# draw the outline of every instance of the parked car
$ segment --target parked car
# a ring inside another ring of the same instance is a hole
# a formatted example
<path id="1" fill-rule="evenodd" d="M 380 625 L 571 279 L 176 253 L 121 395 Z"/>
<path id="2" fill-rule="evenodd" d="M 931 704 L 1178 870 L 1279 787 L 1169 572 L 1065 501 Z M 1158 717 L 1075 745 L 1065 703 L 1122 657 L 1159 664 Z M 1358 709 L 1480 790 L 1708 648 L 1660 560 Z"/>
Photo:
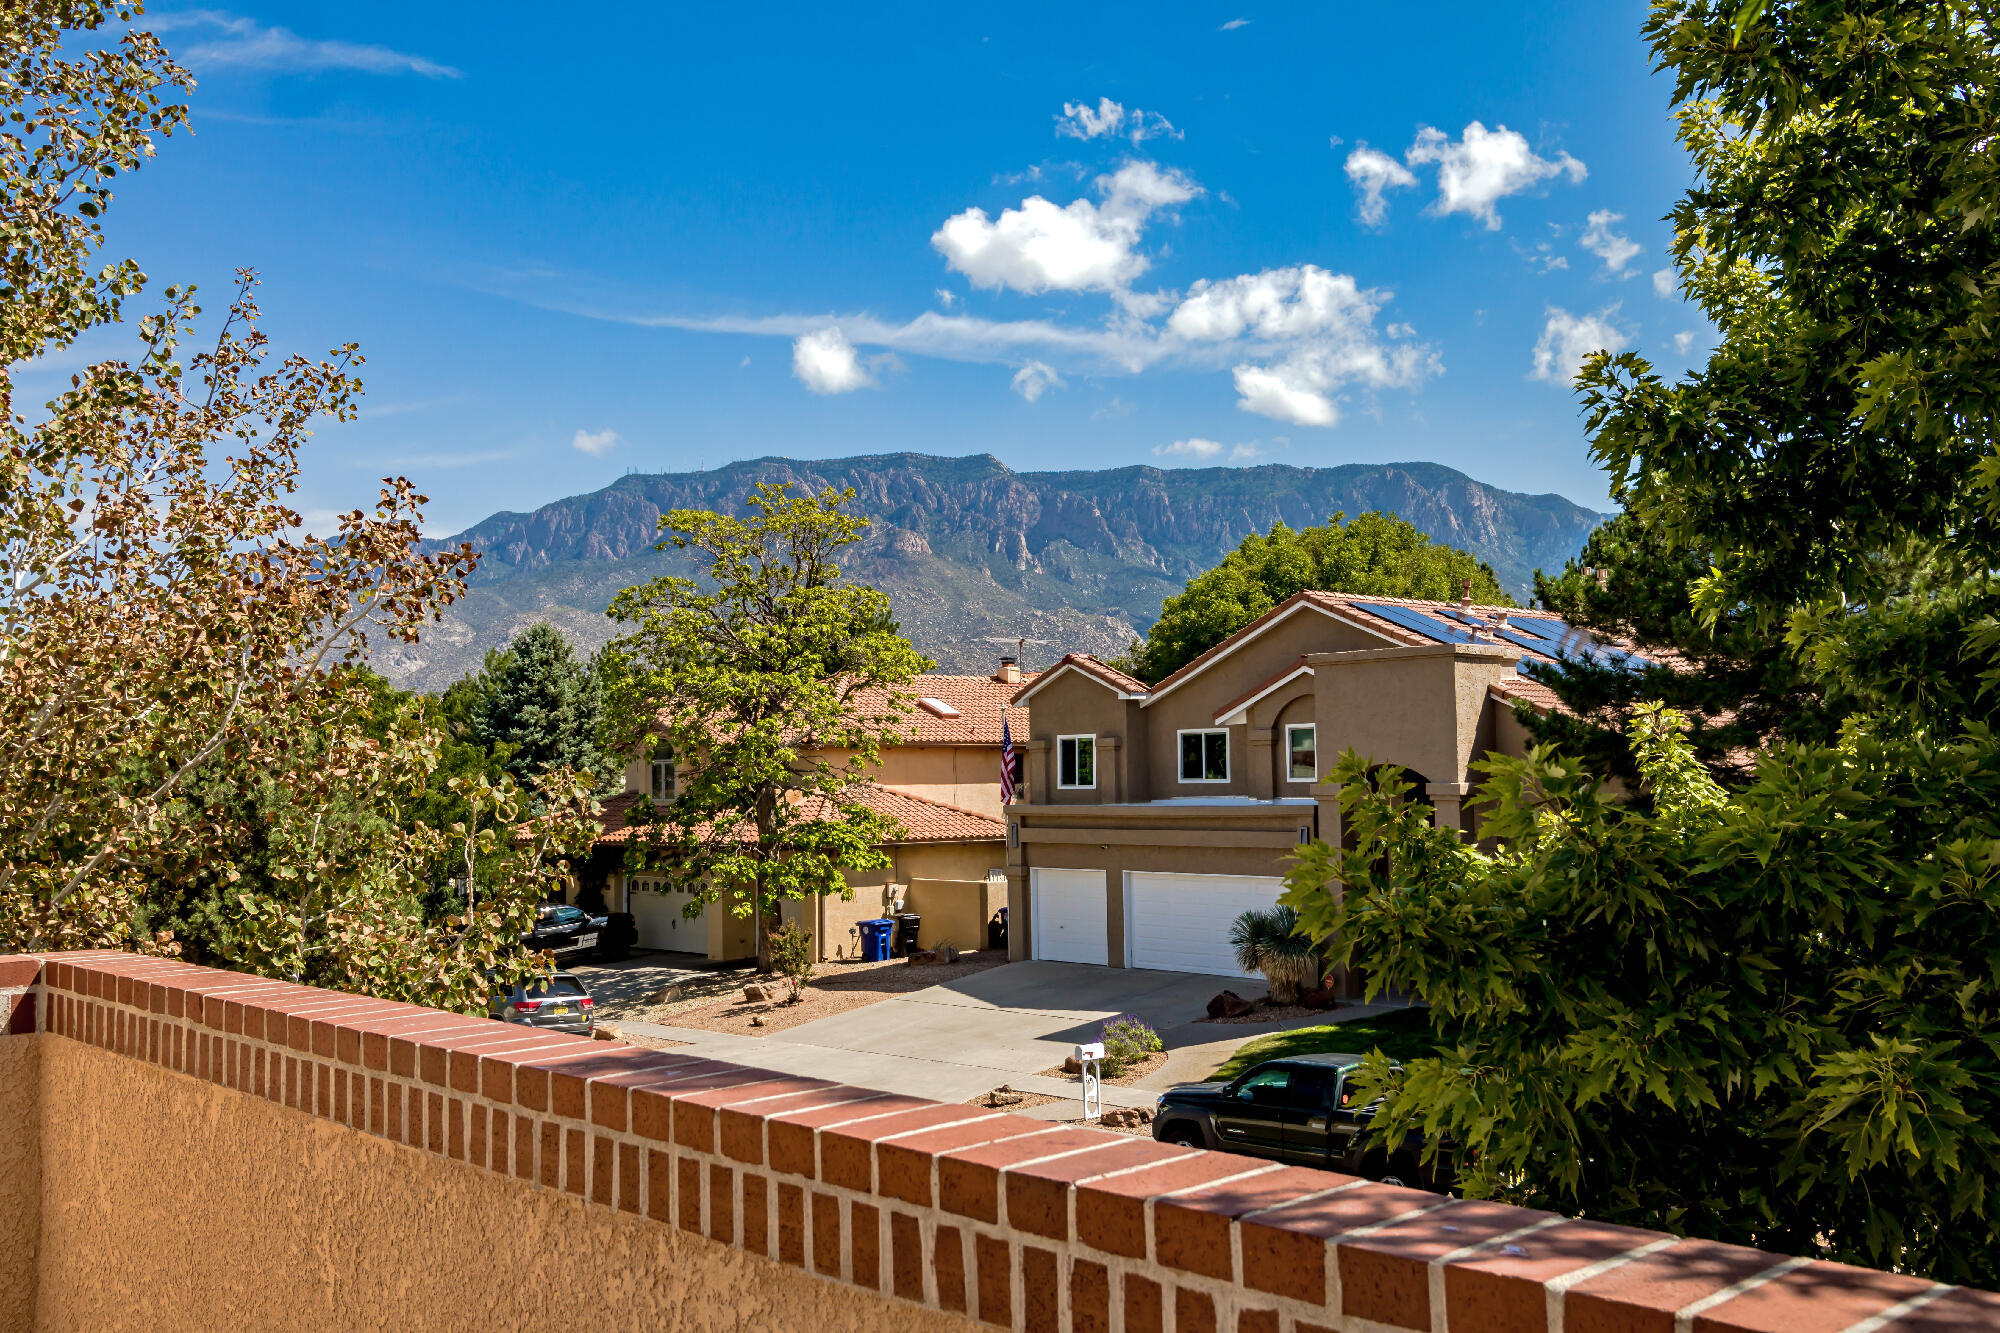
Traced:
<path id="1" fill-rule="evenodd" d="M 1153 1125 L 1154 1138 L 1165 1142 L 1229 1151 L 1339 1171 L 1388 1183 L 1432 1189 L 1450 1188 L 1450 1167 L 1421 1163 L 1422 1140 L 1413 1134 L 1400 1143 L 1384 1143 L 1369 1130 L 1377 1104 L 1357 1105 L 1348 1080 L 1363 1058 L 1353 1054 L 1329 1053 L 1290 1057 L 1259 1064 L 1231 1082 L 1182 1085 L 1159 1097 Z"/>
<path id="2" fill-rule="evenodd" d="M 559 904 L 547 904 L 539 909 L 535 925 L 523 938 L 523 944 L 528 950 L 552 952 L 558 959 L 572 958 L 596 951 L 609 922 L 607 917 L 592 915 L 576 907 Z"/>
<path id="3" fill-rule="evenodd" d="M 580 979 L 570 973 L 556 972 L 544 982 L 515 985 L 511 991 L 494 995 L 489 1002 L 489 1016 L 504 1022 L 582 1035 L 591 1035 L 594 1027 L 594 1000 Z"/>

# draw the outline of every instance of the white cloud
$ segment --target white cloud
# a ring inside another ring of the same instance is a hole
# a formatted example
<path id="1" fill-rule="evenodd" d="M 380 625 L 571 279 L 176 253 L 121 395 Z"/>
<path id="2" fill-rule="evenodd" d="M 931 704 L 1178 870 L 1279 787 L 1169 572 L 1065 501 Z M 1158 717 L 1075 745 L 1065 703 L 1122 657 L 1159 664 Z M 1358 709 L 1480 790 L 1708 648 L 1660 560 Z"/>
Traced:
<path id="1" fill-rule="evenodd" d="M 283 27 L 265 27 L 254 20 L 212 10 L 198 10 L 176 15 L 147 16 L 142 25 L 156 31 L 202 28 L 216 28 L 222 35 L 175 52 L 189 65 L 301 70 L 345 70 L 381 74 L 414 74 L 430 78 L 461 78 L 461 70 L 422 57 L 378 45 L 303 38 Z"/>
<path id="2" fill-rule="evenodd" d="M 1051 290 L 1120 290 L 1130 285 L 1150 264 L 1137 250 L 1143 229 L 1154 212 L 1186 202 L 1201 193 L 1200 187 L 1179 171 L 1162 170 L 1150 162 L 1134 161 L 1095 182 L 1102 205 L 1080 198 L 1061 208 L 1037 194 L 990 220 L 984 209 L 973 207 L 948 219 L 930 240 L 952 268 L 966 275 L 976 287 L 1011 288 L 1029 295 Z"/>
<path id="3" fill-rule="evenodd" d="M 1030 403 L 1036 402 L 1047 389 L 1053 387 L 1066 387 L 1066 383 L 1053 367 L 1042 361 L 1030 361 L 1021 367 L 1012 378 L 1012 389 Z"/>
<path id="4" fill-rule="evenodd" d="M 1409 165 L 1437 164 L 1439 195 L 1432 208 L 1440 215 L 1464 212 L 1483 220 L 1489 229 L 1499 229 L 1502 220 L 1493 205 L 1498 199 L 1525 191 L 1546 180 L 1566 174 L 1574 184 L 1584 180 L 1586 165 L 1564 151 L 1551 160 L 1540 157 L 1531 150 L 1525 137 L 1501 125 L 1489 132 L 1479 120 L 1467 124 L 1461 139 L 1455 143 L 1441 131 L 1429 126 L 1420 127 L 1416 140 L 1404 156 Z"/>
<path id="5" fill-rule="evenodd" d="M 1062 114 L 1056 117 L 1056 136 L 1086 140 L 1104 137 L 1123 137 L 1136 145 L 1152 138 L 1184 138 L 1184 134 L 1176 129 L 1164 116 L 1136 108 L 1129 109 L 1107 97 L 1101 97 L 1095 110 L 1086 103 L 1064 103 Z"/>
<path id="6" fill-rule="evenodd" d="M 1674 335 L 1673 340 L 1677 352 L 1685 356 L 1690 351 L 1696 335 L 1691 331 L 1682 331 Z"/>
<path id="7" fill-rule="evenodd" d="M 1533 365 L 1529 378 L 1567 386 L 1573 383 L 1585 357 L 1594 351 L 1603 350 L 1616 354 L 1630 344 L 1629 336 L 1610 321 L 1619 307 L 1613 305 L 1593 315 L 1573 315 L 1558 306 L 1547 307 L 1545 325 L 1534 350 Z"/>
<path id="8" fill-rule="evenodd" d="M 957 299 L 953 292 L 945 288 L 935 289 L 935 295 L 940 305 L 949 310 Z"/>
<path id="9" fill-rule="evenodd" d="M 1361 141 L 1348 156 L 1345 163 L 1346 175 L 1360 193 L 1359 217 L 1364 224 L 1378 227 L 1386 218 L 1387 204 L 1383 194 L 1387 189 L 1414 187 L 1418 179 L 1403 165 L 1387 154 L 1369 147 Z"/>
<path id="10" fill-rule="evenodd" d="M 839 327 L 830 327 L 802 335 L 795 341 L 793 351 L 793 373 L 813 392 L 824 395 L 843 393 L 874 385 L 874 379 L 861 363 L 853 345 Z"/>
<path id="11" fill-rule="evenodd" d="M 1186 457 L 1204 459 L 1216 458 L 1223 453 L 1225 446 L 1218 441 L 1197 437 L 1192 437 L 1153 447 L 1152 453 L 1156 456 L 1167 457 Z"/>
<path id="12" fill-rule="evenodd" d="M 1663 299 L 1671 299 L 1676 295 L 1678 286 L 1677 276 L 1673 268 L 1664 268 L 1653 272 L 1652 283 L 1655 294 Z"/>
<path id="13" fill-rule="evenodd" d="M 1308 265 L 1263 271 L 1218 282 L 1197 282 L 1167 322 L 1167 333 L 1188 342 L 1236 343 L 1265 363 L 1244 362 L 1232 368 L 1241 410 L 1301 425 L 1332 426 L 1340 419 L 1335 392 L 1350 383 L 1373 389 L 1413 385 L 1442 367 L 1433 348 L 1421 343 L 1386 344 L 1376 337 L 1372 322 L 1387 293 L 1360 289 L 1353 278 Z"/>
<path id="14" fill-rule="evenodd" d="M 602 457 L 620 442 L 620 436 L 609 428 L 593 433 L 580 428 L 575 431 L 571 443 L 573 448 L 592 457 Z"/>
<path id="15" fill-rule="evenodd" d="M 1237 18 L 1226 22 L 1219 27 L 1218 31 L 1233 31 L 1249 25 L 1251 20 L 1244 18 Z"/>
<path id="16" fill-rule="evenodd" d="M 1606 210 L 1596 210 L 1588 215 L 1586 228 L 1578 241 L 1583 248 L 1601 259 L 1608 271 L 1614 274 L 1623 274 L 1627 264 L 1641 252 L 1641 246 L 1624 235 L 1611 229 L 1613 224 L 1623 220 L 1623 215 Z"/>

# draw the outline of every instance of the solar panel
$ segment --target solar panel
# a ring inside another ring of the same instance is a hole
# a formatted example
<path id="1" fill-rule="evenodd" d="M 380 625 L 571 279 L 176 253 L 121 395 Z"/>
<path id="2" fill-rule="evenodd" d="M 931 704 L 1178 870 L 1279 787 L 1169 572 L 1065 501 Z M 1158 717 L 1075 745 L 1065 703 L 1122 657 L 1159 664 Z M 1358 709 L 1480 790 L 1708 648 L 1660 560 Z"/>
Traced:
<path id="1" fill-rule="evenodd" d="M 1469 632 L 1455 628 L 1443 620 L 1411 608 L 1390 604 L 1369 602 L 1356 604 L 1370 613 L 1437 642 L 1467 644 L 1474 642 Z"/>
<path id="2" fill-rule="evenodd" d="M 1575 629 L 1553 617 L 1539 616 L 1510 619 L 1504 628 L 1494 626 L 1483 617 L 1452 608 L 1441 608 L 1438 614 L 1475 629 L 1480 633 L 1504 640 L 1531 652 L 1558 659 L 1585 659 L 1601 665 L 1641 667 L 1651 664 L 1643 657 L 1600 643 L 1587 633 Z M 1449 642 L 1474 642 L 1469 635 Z M 1423 615 L 1406 608 L 1395 608 L 1413 615 Z M 1526 663 L 1516 665 L 1525 674 Z M 1370 609 L 1379 611 L 1384 608 L 1371 605 Z M 1421 632 L 1430 632 L 1411 624 Z"/>

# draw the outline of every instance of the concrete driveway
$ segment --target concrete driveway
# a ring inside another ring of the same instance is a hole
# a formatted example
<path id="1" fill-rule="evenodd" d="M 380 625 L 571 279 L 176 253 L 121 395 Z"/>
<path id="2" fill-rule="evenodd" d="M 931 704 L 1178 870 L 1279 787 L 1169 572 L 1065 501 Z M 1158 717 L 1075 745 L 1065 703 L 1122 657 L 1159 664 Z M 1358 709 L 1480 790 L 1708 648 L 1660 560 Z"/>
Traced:
<path id="1" fill-rule="evenodd" d="M 1018 962 L 756 1038 L 629 1021 L 622 1025 L 630 1031 L 684 1041 L 706 1056 L 757 1067 L 945 1101 L 963 1101 L 1004 1084 L 1026 1091 L 1073 1096 L 1075 1085 L 1036 1077 L 1068 1056 L 1074 1044 L 1097 1039 L 1104 1020 L 1129 1013 L 1158 1029 L 1170 1049 L 1226 1043 L 1230 1047 L 1283 1025 L 1193 1025 L 1210 997 L 1226 987 L 1249 993 L 1253 985 L 1212 976 L 1043 962 Z M 1152 1106 L 1156 1095 L 1151 1090 L 1105 1088 L 1107 1104 Z"/>

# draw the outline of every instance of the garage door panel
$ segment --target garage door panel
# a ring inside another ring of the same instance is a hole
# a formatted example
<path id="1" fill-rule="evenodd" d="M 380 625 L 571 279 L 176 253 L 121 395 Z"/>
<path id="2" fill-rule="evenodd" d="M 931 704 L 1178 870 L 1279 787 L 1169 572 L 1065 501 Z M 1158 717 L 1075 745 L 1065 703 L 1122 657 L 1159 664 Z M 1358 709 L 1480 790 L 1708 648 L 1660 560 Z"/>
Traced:
<path id="1" fill-rule="evenodd" d="M 643 948 L 706 954 L 708 948 L 708 908 L 691 920 L 681 915 L 691 896 L 686 892 L 634 883 L 631 887 L 629 898 L 639 946 Z"/>
<path id="2" fill-rule="evenodd" d="M 1228 933 L 1236 918 L 1248 910 L 1266 910 L 1275 905 L 1284 888 L 1281 877 L 1181 875 L 1135 871 L 1129 876 L 1131 961 L 1135 968 L 1180 971 L 1237 978 L 1257 975 L 1237 968 Z"/>
<path id="3" fill-rule="evenodd" d="M 1030 871 L 1031 939 L 1034 959 L 1104 965 L 1109 963 L 1107 873 L 1101 870 L 1036 869 Z"/>

